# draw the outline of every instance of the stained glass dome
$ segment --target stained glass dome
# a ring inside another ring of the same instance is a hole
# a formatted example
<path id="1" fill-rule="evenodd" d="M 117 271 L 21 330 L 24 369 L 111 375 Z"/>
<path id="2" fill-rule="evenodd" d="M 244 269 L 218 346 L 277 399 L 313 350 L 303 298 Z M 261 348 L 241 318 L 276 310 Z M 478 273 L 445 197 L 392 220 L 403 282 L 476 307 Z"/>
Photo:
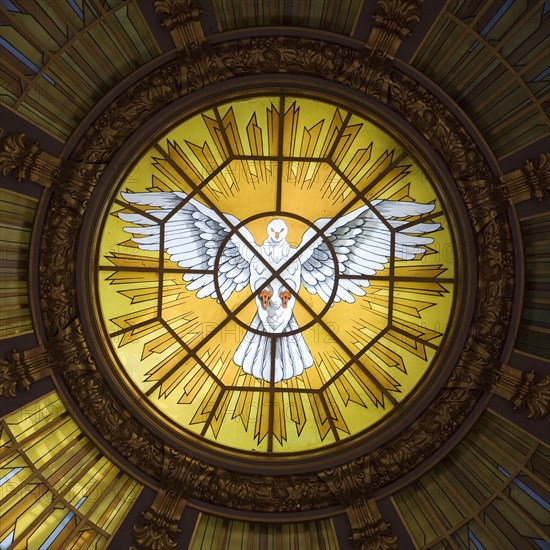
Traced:
<path id="1" fill-rule="evenodd" d="M 437 366 L 453 310 L 456 279 L 452 223 L 432 172 L 411 147 L 372 116 L 318 97 L 270 93 L 217 104 L 175 124 L 149 144 L 114 185 L 112 199 L 98 228 L 95 264 L 97 320 L 109 345 L 117 375 L 148 415 L 182 436 L 232 453 L 282 455 L 315 451 L 376 433 L 429 383 Z"/>

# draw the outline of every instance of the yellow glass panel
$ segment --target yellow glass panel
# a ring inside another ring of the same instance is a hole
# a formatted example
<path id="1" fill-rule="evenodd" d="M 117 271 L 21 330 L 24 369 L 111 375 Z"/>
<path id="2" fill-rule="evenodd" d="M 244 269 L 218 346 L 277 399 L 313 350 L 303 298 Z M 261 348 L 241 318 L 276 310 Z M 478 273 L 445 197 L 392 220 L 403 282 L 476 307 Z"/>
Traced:
<path id="1" fill-rule="evenodd" d="M 0 448 L 3 452 L 7 448 L 12 446 L 12 442 L 7 431 L 3 425 L 0 425 Z"/>
<path id="2" fill-rule="evenodd" d="M 305 548 L 323 548 L 327 550 L 337 550 L 339 546 L 335 535 L 333 522 L 329 519 L 312 521 L 305 523 L 290 523 L 264 524 L 223 519 L 209 514 L 200 514 L 189 546 L 190 550 L 209 550 L 213 548 L 220 550 L 231 550 L 237 548 L 261 548 L 293 550 L 299 550 Z"/>
<path id="3" fill-rule="evenodd" d="M 23 446 L 23 450 L 32 462 L 38 467 L 47 462 L 50 458 L 58 453 L 63 452 L 74 438 L 81 432 L 72 419 L 66 418 L 61 424 L 54 426 L 35 440 Z"/>
<path id="4" fill-rule="evenodd" d="M 97 449 L 82 433 L 76 424 L 68 415 L 57 394 L 53 392 L 3 418 L 2 426 L 9 426 L 16 438 L 24 443 L 13 451 L 8 447 L 0 464 L 0 498 L 2 505 L 0 516 L 0 541 L 5 540 L 15 528 L 14 537 L 15 548 L 40 548 L 45 541 L 53 548 L 104 548 L 109 540 L 93 529 L 100 527 L 112 535 L 140 494 L 142 486 L 124 474 Z M 53 487 L 57 493 L 50 491 L 49 487 Z"/>
<path id="5" fill-rule="evenodd" d="M 3 189 L 0 192 L 0 244 L 3 262 L 0 280 L 0 337 L 5 338 L 33 331 L 32 322 L 29 306 L 28 283 L 28 262 L 29 244 L 34 216 L 37 204 L 37 200 Z"/>
<path id="6" fill-rule="evenodd" d="M 11 432 L 18 441 L 32 434 L 46 424 L 53 421 L 65 411 L 65 408 L 55 391 L 38 400 L 30 403 L 8 415 L 4 419 Z"/>
<path id="7" fill-rule="evenodd" d="M 100 232 L 97 279 L 99 319 L 119 368 L 140 403 L 147 403 L 153 414 L 179 431 L 220 446 L 252 453 L 288 453 L 315 450 L 381 426 L 393 409 L 416 389 L 436 360 L 453 311 L 455 278 L 452 224 L 431 175 L 410 149 L 382 126 L 366 117 L 322 99 L 270 94 L 220 104 L 179 123 L 139 157 L 123 179 Z"/>
<path id="8" fill-rule="evenodd" d="M 27 539 L 27 548 L 38 548 L 47 541 L 51 541 L 51 548 L 60 547 L 59 541 L 66 537 L 68 532 L 75 529 L 77 519 L 73 512 L 68 508 L 58 505 L 37 527 L 33 534 Z"/>
<path id="9" fill-rule="evenodd" d="M 75 442 L 72 446 L 64 448 L 61 452 L 42 473 L 43 477 L 51 483 L 56 490 L 62 491 L 68 486 L 72 486 L 82 473 L 90 470 L 101 456 L 96 448 L 88 441 L 84 437 L 80 440 Z"/>
<path id="10" fill-rule="evenodd" d="M 111 500 L 107 503 L 110 504 L 99 509 L 91 518 L 97 517 L 96 525 L 112 535 L 118 527 L 128 511 L 136 502 L 141 492 L 141 486 L 126 476 L 121 476 L 118 480 L 111 493 Z"/>

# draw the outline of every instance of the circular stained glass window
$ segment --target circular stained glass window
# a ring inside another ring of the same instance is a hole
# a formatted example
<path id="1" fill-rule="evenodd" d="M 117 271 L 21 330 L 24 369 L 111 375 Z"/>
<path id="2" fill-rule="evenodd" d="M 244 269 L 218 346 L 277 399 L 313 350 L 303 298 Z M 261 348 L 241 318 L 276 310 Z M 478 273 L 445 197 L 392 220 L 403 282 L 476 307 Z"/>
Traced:
<path id="1" fill-rule="evenodd" d="M 224 448 L 247 453 L 302 453 L 350 439 L 379 428 L 429 376 L 452 312 L 455 281 L 453 244 L 449 220 L 427 172 L 403 145 L 373 121 L 332 103 L 313 98 L 269 95 L 253 97 L 208 108 L 173 127 L 136 160 L 120 184 L 102 224 L 97 256 L 97 310 L 118 371 L 144 407 L 180 433 Z"/>

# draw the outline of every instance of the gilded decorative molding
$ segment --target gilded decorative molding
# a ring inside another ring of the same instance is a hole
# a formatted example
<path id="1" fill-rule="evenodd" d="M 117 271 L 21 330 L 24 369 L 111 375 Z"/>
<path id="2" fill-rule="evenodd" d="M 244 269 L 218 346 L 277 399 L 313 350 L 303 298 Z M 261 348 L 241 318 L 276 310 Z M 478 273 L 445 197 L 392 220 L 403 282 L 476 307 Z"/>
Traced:
<path id="1" fill-rule="evenodd" d="M 163 443 L 143 426 L 127 411 L 125 406 L 112 394 L 103 377 L 98 371 L 85 337 L 80 321 L 77 317 L 57 335 L 51 352 L 55 362 L 62 372 L 63 378 L 78 406 L 95 428 L 128 460 L 149 475 L 160 479 L 163 462 Z"/>
<path id="2" fill-rule="evenodd" d="M 77 313 L 75 277 L 77 236 L 80 229 L 81 217 L 58 196 L 54 194 L 50 200 L 48 211 L 48 217 L 43 229 L 40 250 L 39 270 L 41 311 L 47 335 L 51 337 L 63 330 L 76 318 Z"/>
<path id="3" fill-rule="evenodd" d="M 367 41 L 366 46 L 370 50 L 378 52 L 378 55 L 393 59 L 404 38 L 412 35 L 414 25 L 420 21 L 421 11 L 421 0 L 377 0 L 377 9 L 374 15 L 374 27 Z"/>
<path id="4" fill-rule="evenodd" d="M 442 157 L 459 185 L 465 181 L 491 178 L 491 172 L 486 161 L 472 139 L 453 114 L 436 98 L 411 77 L 395 69 L 391 71 L 388 101 L 388 106 L 398 113 L 422 134 L 423 134 L 430 144 Z M 460 191 L 465 195 L 465 190 L 463 184 Z M 468 197 L 464 196 L 467 203 Z"/>
<path id="5" fill-rule="evenodd" d="M 271 476 L 249 475 L 218 468 L 196 490 L 194 496 L 200 500 L 228 508 L 249 511 L 273 513 L 278 512 L 294 512 L 316 510 L 336 505 L 338 502 L 327 486 L 314 475 Z"/>
<path id="6" fill-rule="evenodd" d="M 177 542 L 174 540 L 181 531 L 179 525 L 185 504 L 185 500 L 180 498 L 175 494 L 162 489 L 157 494 L 150 508 L 142 514 L 138 524 L 133 527 L 133 535 L 136 546 L 131 546 L 129 550 L 169 550 L 177 546 Z"/>
<path id="7" fill-rule="evenodd" d="M 189 498 L 206 477 L 214 472 L 214 468 L 165 445 L 163 467 L 161 478 L 161 487 L 149 510 L 142 514 L 139 523 L 133 528 L 135 541 L 138 547 L 133 550 L 168 550 L 176 547 L 177 543 L 175 539 L 180 532 L 179 526 L 182 514 Z"/>
<path id="8" fill-rule="evenodd" d="M 372 486 L 375 491 L 395 481 L 408 472 L 419 466 L 445 442 L 453 434 L 469 415 L 482 392 L 478 390 L 472 390 L 460 388 L 444 388 L 425 412 L 396 438 L 384 446 L 376 450 L 371 454 L 372 474 Z"/>
<path id="9" fill-rule="evenodd" d="M 494 393 L 511 402 L 515 410 L 522 410 L 527 413 L 527 417 L 532 419 L 546 417 L 550 412 L 550 375 L 538 376 L 533 369 L 527 372 L 517 369 L 505 364 L 502 368 L 498 379 L 493 389 Z"/>
<path id="10" fill-rule="evenodd" d="M 44 345 L 21 352 L 14 350 L 6 354 L 5 358 L 0 358 L 0 396 L 5 397 L 15 397 L 20 390 L 28 390 L 32 382 L 36 381 L 49 375 L 53 366 L 53 362 L 49 352 Z"/>
<path id="11" fill-rule="evenodd" d="M 447 387 L 471 389 L 490 390 L 498 379 L 502 363 L 488 352 L 483 347 L 473 336 L 466 343 L 462 354 L 446 385 Z"/>
<path id="12" fill-rule="evenodd" d="M 526 185 L 529 190 L 529 198 L 541 200 L 549 195 L 550 191 L 550 152 L 539 153 L 537 161 L 527 160 L 521 170 L 522 175 L 515 175 L 510 178 L 512 182 L 506 181 L 506 176 L 502 176 L 503 182 L 507 188 L 514 187 L 518 184 L 514 181 L 516 178 L 521 181 L 520 188 L 522 189 L 526 186 L 523 183 L 523 174 L 526 179 Z"/>
<path id="13" fill-rule="evenodd" d="M 7 134 L 0 139 L 0 171 L 4 176 L 12 172 L 17 181 L 28 180 L 48 188 L 54 184 L 57 178 L 61 164 L 61 159 L 48 154 L 41 149 L 38 142 L 28 140 L 23 132 L 15 134 Z"/>
<path id="14" fill-rule="evenodd" d="M 344 507 L 352 528 L 352 542 L 363 550 L 392 550 L 397 548 L 397 537 L 390 534 L 390 525 L 383 520 L 373 496 L 369 462 L 362 460 L 357 460 L 347 464 L 319 472 L 319 476 L 326 484 Z"/>
<path id="15" fill-rule="evenodd" d="M 37 142 L 27 140 L 24 133 L 8 134 L 0 140 L 0 171 L 4 176 L 12 172 L 18 181 L 27 180 L 40 185 L 46 188 L 50 188 L 64 199 L 66 203 L 79 213 L 83 214 L 94 186 L 104 169 L 104 165 L 77 163 L 69 161 L 65 161 L 42 150 Z"/>
<path id="16" fill-rule="evenodd" d="M 215 49 L 220 58 L 234 76 L 243 76 L 251 74 L 272 73 L 310 74 L 331 80 L 337 80 L 354 60 L 361 58 L 360 54 L 355 50 L 340 45 L 303 38 L 277 37 L 250 38 L 216 45 Z"/>
<path id="17" fill-rule="evenodd" d="M 463 182 L 462 183 L 476 231 L 479 231 L 489 222 L 508 208 L 520 202 L 531 199 L 543 200 L 550 193 L 550 153 L 540 153 L 536 161 L 527 160 L 522 167 L 499 177 Z"/>
<path id="18" fill-rule="evenodd" d="M 478 280 L 477 293 L 474 316 L 470 333 L 492 357 L 500 359 L 507 333 L 509 320 L 511 318 L 514 287 L 514 257 L 512 233 L 506 215 L 502 215 L 489 222 L 476 237 L 477 266 Z"/>
<path id="19" fill-rule="evenodd" d="M 475 345 L 467 344 L 459 362 L 453 371 L 446 387 L 488 390 L 511 402 L 515 409 L 526 411 L 528 418 L 542 418 L 550 413 L 550 375 L 539 376 L 534 370 L 526 372 L 502 363 L 482 347 L 479 343 L 475 341 Z"/>
<path id="20" fill-rule="evenodd" d="M 187 81 L 192 89 L 202 88 L 207 85 L 224 80 L 232 76 L 227 68 L 215 53 L 207 42 L 204 33 L 200 20 L 201 9 L 191 0 L 155 0 L 154 6 L 157 14 L 161 17 L 163 25 L 169 30 L 175 45 L 180 54 L 179 58 L 182 72 L 182 81 Z"/>
<path id="21" fill-rule="evenodd" d="M 71 325 L 82 348 L 77 354 L 69 341 L 57 347 L 56 361 L 62 365 L 63 378 L 78 405 L 96 429 L 121 455 L 156 479 L 162 479 L 165 456 L 164 444 L 129 413 L 110 389 L 97 367 L 76 325 L 77 305 L 75 289 L 76 245 L 80 233 L 81 215 L 55 194 L 51 199 L 41 244 L 40 277 L 43 317 L 48 335 L 56 335 Z M 445 105 L 410 77 L 392 67 L 387 90 L 378 97 L 420 133 L 444 160 L 459 186 L 466 204 L 473 204 L 475 199 L 468 191 L 469 182 L 482 180 L 493 181 L 489 167 L 472 139 Z M 181 73 L 179 62 L 171 62 L 157 69 L 122 93 L 95 121 L 78 144 L 70 159 L 77 163 L 106 163 L 135 131 L 173 101 L 206 84 L 199 80 L 195 83 Z M 359 71 L 368 72 L 365 56 L 355 50 L 326 42 L 300 38 L 264 37 L 219 44 L 212 47 L 232 76 L 248 76 L 260 73 L 300 74 L 335 82 L 343 82 L 346 70 L 355 60 Z M 369 461 L 372 490 L 376 490 L 395 481 L 420 464 L 448 440 L 473 409 L 482 391 L 473 387 L 454 387 L 449 383 L 419 418 L 404 428 L 400 435 L 361 460 Z M 234 509 L 263 512 L 290 512 L 319 509 L 339 503 L 329 487 L 316 474 L 296 476 L 252 476 L 216 467 L 193 490 L 193 498 Z M 476 237 L 479 279 L 472 332 L 469 339 L 493 357 L 500 357 L 512 302 L 513 268 L 510 230 L 506 216 L 497 216 L 484 226 Z M 471 346 L 466 348 L 459 364 L 484 361 L 483 356 L 472 355 Z M 346 85 L 360 89 L 361 83 L 349 81 Z M 96 179 L 86 178 L 92 189 Z M 200 47 L 197 54 L 209 58 Z M 470 208 L 473 227 L 477 223 Z M 378 98 L 372 85 L 369 93 Z M 154 530 L 149 529 L 151 538 L 155 539 Z M 365 518 L 374 513 L 366 509 Z"/>
<path id="22" fill-rule="evenodd" d="M 128 137 L 138 128 L 164 107 L 190 91 L 189 83 L 182 80 L 179 62 L 175 61 L 163 66 L 149 74 L 120 95 L 98 118 L 81 139 L 71 156 L 72 160 L 88 163 L 105 163 L 109 161 Z"/>
<path id="23" fill-rule="evenodd" d="M 178 50 L 188 53 L 197 48 L 203 47 L 206 43 L 205 35 L 200 21 L 201 9 L 191 0 L 155 0 L 154 5 L 155 12 L 161 17 L 162 23 L 168 30 L 171 34 L 175 45 Z"/>
<path id="24" fill-rule="evenodd" d="M 373 17 L 374 25 L 361 56 L 355 59 L 338 79 L 341 83 L 362 91 L 386 104 L 393 60 L 404 38 L 411 35 L 413 26 L 420 21 L 421 9 L 420 0 L 378 0 L 376 12 Z"/>

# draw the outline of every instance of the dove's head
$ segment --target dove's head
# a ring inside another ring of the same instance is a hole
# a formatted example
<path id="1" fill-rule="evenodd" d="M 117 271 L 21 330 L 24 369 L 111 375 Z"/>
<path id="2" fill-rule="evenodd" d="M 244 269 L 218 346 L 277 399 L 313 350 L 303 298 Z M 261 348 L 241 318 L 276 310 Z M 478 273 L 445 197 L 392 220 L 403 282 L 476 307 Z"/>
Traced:
<path id="1" fill-rule="evenodd" d="M 288 231 L 288 227 L 284 221 L 280 219 L 275 219 L 270 221 L 267 227 L 268 238 L 270 241 L 275 243 L 284 242 L 286 239 Z"/>

